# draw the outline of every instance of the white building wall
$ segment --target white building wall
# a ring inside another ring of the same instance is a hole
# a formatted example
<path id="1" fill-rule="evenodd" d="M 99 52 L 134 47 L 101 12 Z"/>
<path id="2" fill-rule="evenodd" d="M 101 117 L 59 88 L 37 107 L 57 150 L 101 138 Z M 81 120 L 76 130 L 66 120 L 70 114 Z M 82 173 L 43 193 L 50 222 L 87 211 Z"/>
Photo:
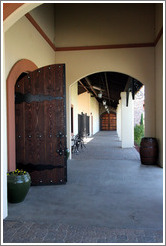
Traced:
<path id="1" fill-rule="evenodd" d="M 85 93 L 80 94 L 78 97 L 78 112 L 81 113 L 83 112 L 85 114 L 86 112 L 88 116 L 94 115 L 93 116 L 93 134 L 97 133 L 99 130 L 99 104 L 95 98 L 93 97 L 91 97 L 90 93 L 85 92 Z M 90 121 L 90 135 L 91 133 L 91 119 Z"/>
<path id="2" fill-rule="evenodd" d="M 70 92 L 71 98 L 70 96 L 71 102 L 72 107 L 73 105 L 73 133 L 74 135 L 78 134 L 78 84 L 77 82 L 70 87 Z"/>
<path id="3" fill-rule="evenodd" d="M 99 130 L 99 104 L 95 98 L 93 97 L 91 97 L 90 100 L 90 111 L 93 117 L 93 134 L 97 133 Z"/>
<path id="4" fill-rule="evenodd" d="M 86 112 L 89 117 L 90 115 L 90 94 L 86 92 L 83 93 L 79 95 L 78 96 L 78 114 L 84 113 L 85 114 Z"/>

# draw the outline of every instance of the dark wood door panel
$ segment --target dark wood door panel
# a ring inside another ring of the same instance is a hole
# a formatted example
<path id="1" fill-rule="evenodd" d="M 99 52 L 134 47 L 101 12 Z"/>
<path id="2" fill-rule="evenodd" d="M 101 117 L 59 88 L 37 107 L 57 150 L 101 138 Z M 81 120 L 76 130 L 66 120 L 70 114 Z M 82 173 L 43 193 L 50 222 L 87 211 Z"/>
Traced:
<path id="1" fill-rule="evenodd" d="M 36 185 L 47 184 L 56 184 L 65 183 L 67 180 L 67 162 L 65 153 L 66 151 L 66 105 L 65 78 L 65 68 L 64 64 L 58 64 L 45 67 L 39 69 L 26 75 L 26 76 L 17 82 L 15 87 L 16 97 L 15 111 L 16 115 L 16 157 L 17 167 L 29 171 L 32 179 L 32 184 Z"/>
<path id="2" fill-rule="evenodd" d="M 100 120 L 100 128 L 102 132 L 102 130 L 107 131 L 115 131 L 116 129 L 116 114 L 110 113 L 111 114 L 105 113 L 101 115 Z"/>

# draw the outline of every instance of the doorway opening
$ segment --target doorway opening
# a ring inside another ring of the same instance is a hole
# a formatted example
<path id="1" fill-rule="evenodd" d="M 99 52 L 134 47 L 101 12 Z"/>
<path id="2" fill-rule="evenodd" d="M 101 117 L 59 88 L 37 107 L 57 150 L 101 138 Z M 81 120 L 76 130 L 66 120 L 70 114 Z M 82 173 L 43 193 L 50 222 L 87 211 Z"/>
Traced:
<path id="1" fill-rule="evenodd" d="M 125 115 L 125 121 L 129 120 L 133 122 L 134 118 L 132 113 L 132 117 L 128 109 L 135 98 L 136 93 L 139 91 L 142 86 L 142 83 L 134 78 L 130 77 L 129 75 L 117 72 L 101 72 L 92 74 L 80 79 L 75 83 L 71 87 L 71 102 L 74 106 L 75 110 L 74 114 L 71 114 L 71 122 L 74 122 L 74 126 L 76 126 L 74 130 L 74 135 L 80 134 L 85 138 L 88 134 L 86 127 L 86 123 L 84 118 L 88 118 L 89 137 L 96 133 L 100 131 L 117 131 L 119 138 L 121 138 L 119 130 L 121 131 L 121 113 L 119 107 L 122 100 L 122 93 L 123 95 L 123 100 L 124 108 L 126 108 Z M 134 134 L 130 134 L 132 139 L 128 145 L 122 145 L 123 147 L 132 145 L 134 148 Z M 128 126 L 128 131 L 134 132 L 133 127 L 132 129 Z M 83 129 L 80 131 L 81 127 Z"/>
<path id="2" fill-rule="evenodd" d="M 7 121 L 8 129 L 7 127 L 8 143 L 8 171 L 12 171 L 15 170 L 16 166 L 16 153 L 15 148 L 16 150 L 15 143 L 15 124 L 12 123 L 15 122 L 15 105 L 14 107 L 15 100 L 14 95 L 15 97 L 15 84 L 17 80 L 22 73 L 30 72 L 36 70 L 38 67 L 31 61 L 27 59 L 21 59 L 23 60 L 19 60 L 12 68 L 7 79 Z"/>

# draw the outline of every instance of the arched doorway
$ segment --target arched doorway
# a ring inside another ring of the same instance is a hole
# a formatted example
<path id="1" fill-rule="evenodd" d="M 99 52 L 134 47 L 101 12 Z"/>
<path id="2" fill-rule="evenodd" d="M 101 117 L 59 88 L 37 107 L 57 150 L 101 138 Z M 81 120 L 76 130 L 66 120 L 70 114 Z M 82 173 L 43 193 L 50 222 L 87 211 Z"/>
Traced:
<path id="1" fill-rule="evenodd" d="M 116 123 L 116 113 L 112 112 L 108 113 L 106 112 L 100 115 L 100 131 L 115 131 L 117 130 Z"/>
<path id="2" fill-rule="evenodd" d="M 15 91 L 15 84 L 20 75 L 25 72 L 28 72 L 36 70 L 38 68 L 35 63 L 34 63 L 31 61 L 26 59 L 22 59 L 15 64 L 11 70 L 7 79 L 7 122 L 8 128 L 7 126 L 8 144 L 8 170 L 11 171 L 15 169 L 15 163 L 16 159 L 15 152 L 15 123 L 14 125 L 15 119 L 15 97 L 14 99 Z"/>
<path id="3" fill-rule="evenodd" d="M 142 87 L 142 83 L 136 79 L 126 74 L 113 71 L 101 71 L 101 72 L 90 74 L 85 77 L 81 78 L 75 83 L 71 86 L 70 93 L 71 106 L 75 108 L 74 113 L 70 119 L 75 127 L 74 131 L 74 135 L 78 134 L 79 132 L 76 126 L 78 125 L 78 117 L 82 114 L 86 114 L 89 116 L 93 115 L 94 120 L 90 120 L 90 125 L 94 130 L 94 134 L 100 131 L 117 131 L 119 136 L 119 128 L 121 128 L 121 119 L 118 118 L 119 112 L 119 106 L 123 92 L 123 102 L 124 108 L 128 109 L 125 114 L 126 118 L 124 122 L 131 122 L 131 127 L 126 127 L 131 134 L 131 141 L 130 147 L 134 147 L 134 138 L 133 131 L 134 129 L 132 125 L 134 118 L 133 114 L 130 115 L 131 110 L 130 109 L 132 103 L 136 93 Z M 93 134 L 91 129 L 90 136 Z M 130 101 L 129 98 L 129 94 L 131 94 Z"/>

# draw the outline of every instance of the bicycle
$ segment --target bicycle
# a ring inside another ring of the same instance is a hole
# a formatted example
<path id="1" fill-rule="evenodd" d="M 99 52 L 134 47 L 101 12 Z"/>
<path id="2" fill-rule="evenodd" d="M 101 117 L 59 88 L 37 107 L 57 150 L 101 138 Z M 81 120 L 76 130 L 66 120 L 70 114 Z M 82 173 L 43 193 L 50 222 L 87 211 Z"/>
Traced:
<path id="1" fill-rule="evenodd" d="M 79 152 L 79 148 L 84 149 L 82 148 L 86 148 L 86 146 L 85 146 L 83 138 L 78 134 L 74 136 L 73 136 L 71 140 L 72 142 L 72 146 L 71 144 L 72 148 L 72 153 L 74 153 L 78 154 Z"/>

